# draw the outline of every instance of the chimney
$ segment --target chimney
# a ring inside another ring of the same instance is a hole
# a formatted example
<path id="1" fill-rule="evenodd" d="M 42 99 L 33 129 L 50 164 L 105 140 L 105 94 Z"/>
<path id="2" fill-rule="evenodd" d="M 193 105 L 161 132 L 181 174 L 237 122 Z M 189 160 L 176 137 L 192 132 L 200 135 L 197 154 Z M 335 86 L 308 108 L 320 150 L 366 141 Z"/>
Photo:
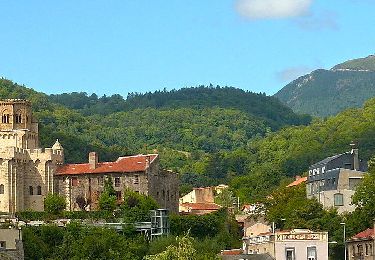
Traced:
<path id="1" fill-rule="evenodd" d="M 150 164 L 150 157 L 148 154 L 146 157 L 146 168 L 149 168 Z"/>
<path id="2" fill-rule="evenodd" d="M 301 180 L 301 176 L 297 175 L 296 177 L 295 175 L 295 179 L 297 182 L 300 178 Z"/>
<path id="3" fill-rule="evenodd" d="M 353 156 L 353 166 L 354 170 L 360 170 L 359 167 L 359 151 L 354 142 L 353 141 L 350 145 L 352 149 L 351 152 L 351 153 Z"/>
<path id="4" fill-rule="evenodd" d="M 98 160 L 98 156 L 96 152 L 90 152 L 89 155 L 89 163 L 90 169 L 95 169 L 97 168 Z"/>

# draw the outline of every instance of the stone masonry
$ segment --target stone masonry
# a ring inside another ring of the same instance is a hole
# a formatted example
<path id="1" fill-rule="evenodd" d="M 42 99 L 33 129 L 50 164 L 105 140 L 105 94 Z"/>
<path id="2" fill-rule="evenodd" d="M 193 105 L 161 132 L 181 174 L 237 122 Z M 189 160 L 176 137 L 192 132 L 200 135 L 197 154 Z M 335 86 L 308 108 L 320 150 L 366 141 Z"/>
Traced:
<path id="1" fill-rule="evenodd" d="M 29 101 L 16 99 L 0 100 L 0 112 L 2 117 L 0 125 L 0 212 L 8 212 L 12 213 L 29 209 L 41 211 L 44 207 L 43 201 L 46 194 L 50 192 L 54 192 L 53 177 L 56 169 L 64 160 L 64 156 L 62 147 L 57 140 L 53 147 L 44 149 L 39 147 L 38 129 L 38 124 L 32 116 L 31 104 Z"/>
<path id="2" fill-rule="evenodd" d="M 67 164 L 57 169 L 56 177 L 58 192 L 67 199 L 67 206 L 69 210 L 94 210 L 98 209 L 98 200 L 100 195 L 104 189 L 104 182 L 107 178 L 111 178 L 119 202 L 121 201 L 126 190 L 129 189 L 139 193 L 153 197 L 161 207 L 176 213 L 178 212 L 178 181 L 177 174 L 170 171 L 161 170 L 159 166 L 159 156 L 155 154 L 140 155 L 121 157 L 113 162 L 98 162 L 98 155 L 94 152 L 89 153 L 89 162 L 85 164 Z"/>

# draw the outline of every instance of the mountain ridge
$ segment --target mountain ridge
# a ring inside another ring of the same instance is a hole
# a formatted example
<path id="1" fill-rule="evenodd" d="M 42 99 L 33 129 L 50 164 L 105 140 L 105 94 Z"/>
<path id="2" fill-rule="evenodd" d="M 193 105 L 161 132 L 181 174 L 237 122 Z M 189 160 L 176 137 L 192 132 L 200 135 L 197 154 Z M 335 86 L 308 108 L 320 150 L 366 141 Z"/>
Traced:
<path id="1" fill-rule="evenodd" d="M 365 58 L 350 60 L 337 65 L 330 70 L 318 69 L 306 75 L 302 76 L 291 82 L 278 91 L 274 96 L 278 98 L 285 104 L 291 108 L 297 113 L 304 113 L 320 117 L 325 117 L 334 115 L 348 108 L 358 108 L 362 106 L 365 101 L 375 96 L 375 56 L 371 55 Z"/>

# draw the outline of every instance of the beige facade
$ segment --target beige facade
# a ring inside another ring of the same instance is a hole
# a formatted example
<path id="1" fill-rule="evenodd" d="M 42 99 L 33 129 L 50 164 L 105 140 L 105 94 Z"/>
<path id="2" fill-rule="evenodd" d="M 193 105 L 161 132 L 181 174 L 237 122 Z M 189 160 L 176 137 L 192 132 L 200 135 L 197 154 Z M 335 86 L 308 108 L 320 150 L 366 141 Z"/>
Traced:
<path id="1" fill-rule="evenodd" d="M 58 166 L 63 163 L 64 159 L 63 149 L 58 142 L 51 148 L 39 148 L 38 123 L 32 118 L 31 103 L 25 100 L 15 100 L 13 99 L 0 101 L 0 111 L 1 115 L 0 132 L 0 212 L 8 212 L 12 213 L 29 209 L 39 211 L 44 209 L 43 201 L 46 194 L 50 192 L 54 192 L 54 174 Z"/>
<path id="2" fill-rule="evenodd" d="M 275 233 L 268 233 L 260 234 L 257 236 L 243 238 L 243 249 L 246 254 L 269 254 L 277 260 L 300 260 L 304 259 L 311 260 L 328 260 L 328 232 L 315 232 L 303 229 L 295 229 L 290 231 L 279 231 Z"/>
<path id="3" fill-rule="evenodd" d="M 181 204 L 186 203 L 214 203 L 214 193 L 215 187 L 204 187 L 200 188 L 193 188 L 193 190 L 179 199 L 179 203 Z"/>
<path id="4" fill-rule="evenodd" d="M 374 249 L 375 243 L 375 235 L 374 228 L 369 228 L 357 234 L 351 238 L 347 241 L 346 240 L 347 255 L 347 259 L 350 260 L 371 260 L 375 259 Z"/>
<path id="5" fill-rule="evenodd" d="M 24 259 L 23 245 L 22 240 L 22 233 L 20 229 L 7 228 L 5 229 L 0 229 L 0 259 L 20 260 Z"/>
<path id="6" fill-rule="evenodd" d="M 355 205 L 352 204 L 352 197 L 355 192 L 355 187 L 359 184 L 363 177 L 364 173 L 360 171 L 345 169 L 340 168 L 336 170 L 339 171 L 339 178 L 337 178 L 337 185 L 335 189 L 329 190 L 324 190 L 319 188 L 325 184 L 321 181 L 307 184 L 307 197 L 310 198 L 314 197 L 322 204 L 324 208 L 328 209 L 333 207 L 337 209 L 338 213 L 351 212 L 355 210 Z"/>

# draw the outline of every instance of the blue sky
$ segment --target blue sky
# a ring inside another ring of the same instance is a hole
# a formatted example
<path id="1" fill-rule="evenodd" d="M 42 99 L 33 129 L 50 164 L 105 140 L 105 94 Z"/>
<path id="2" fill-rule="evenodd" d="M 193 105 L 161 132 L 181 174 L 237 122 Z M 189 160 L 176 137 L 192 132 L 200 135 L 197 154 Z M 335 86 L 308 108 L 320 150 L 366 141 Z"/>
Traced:
<path id="1" fill-rule="evenodd" d="M 265 92 L 272 95 L 293 79 L 317 68 L 328 68 L 347 59 L 362 57 L 375 53 L 375 0 L 206 0 L 202 1 L 162 0 L 51 1 L 10 1 L 0 0 L 0 76 L 4 77 L 46 93 L 57 93 L 77 91 L 109 95 L 118 93 L 126 97 L 128 92 L 147 92 L 165 88 L 170 89 L 203 84 L 228 85 L 256 92 Z"/>

